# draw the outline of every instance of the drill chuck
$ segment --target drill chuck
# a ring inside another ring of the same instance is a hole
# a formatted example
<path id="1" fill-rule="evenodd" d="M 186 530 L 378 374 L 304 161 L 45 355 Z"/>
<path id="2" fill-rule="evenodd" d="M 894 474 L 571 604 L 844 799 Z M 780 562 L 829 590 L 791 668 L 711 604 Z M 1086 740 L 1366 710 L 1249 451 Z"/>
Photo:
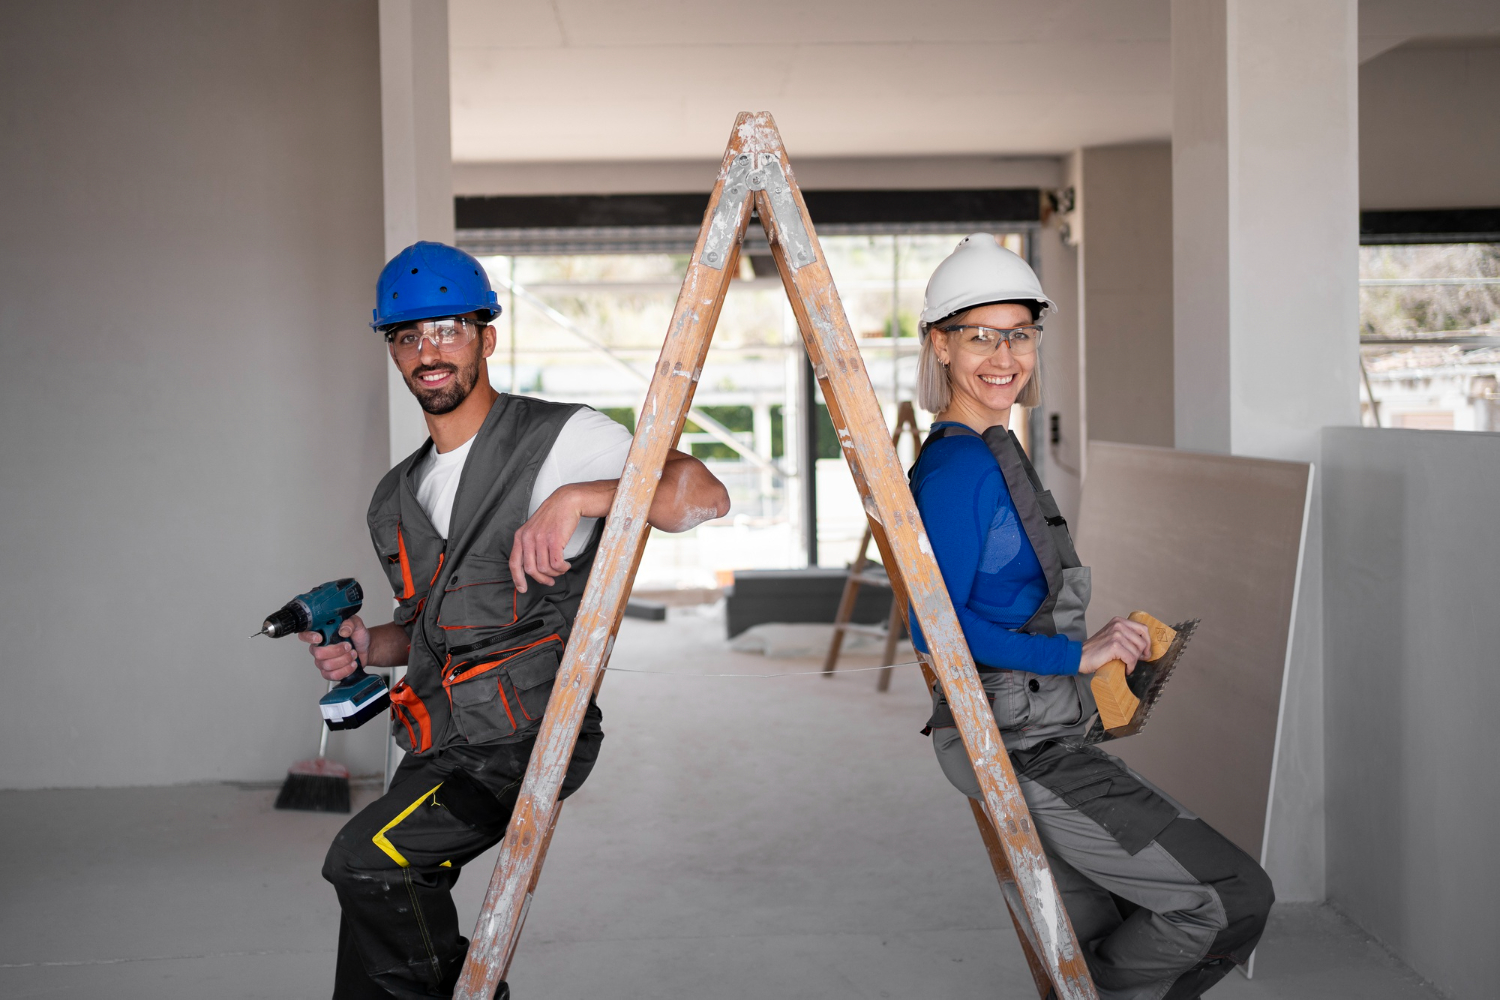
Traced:
<path id="1" fill-rule="evenodd" d="M 307 605 L 299 600 L 294 600 L 275 612 L 264 621 L 262 630 L 268 637 L 275 638 L 310 630 L 312 623 L 311 613 Z"/>

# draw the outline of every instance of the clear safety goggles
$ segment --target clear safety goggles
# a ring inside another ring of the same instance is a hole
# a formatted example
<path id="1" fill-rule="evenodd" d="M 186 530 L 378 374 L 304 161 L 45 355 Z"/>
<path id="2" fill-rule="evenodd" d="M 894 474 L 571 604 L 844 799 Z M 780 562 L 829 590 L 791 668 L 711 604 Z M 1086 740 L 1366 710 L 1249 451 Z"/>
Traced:
<path id="1" fill-rule="evenodd" d="M 480 328 L 476 321 L 468 317 L 448 317 L 439 319 L 422 320 L 394 327 L 386 331 L 385 336 L 393 356 L 400 361 L 410 361 L 420 354 L 424 340 L 430 342 L 438 352 L 446 354 L 457 353 L 473 342 Z"/>
<path id="2" fill-rule="evenodd" d="M 1043 330 L 1041 325 L 1031 324 L 1013 328 L 997 328 L 975 325 L 957 324 L 936 328 L 950 336 L 949 345 L 975 355 L 988 357 L 996 353 L 1002 343 L 1009 345 L 1011 354 L 1017 356 L 1034 354 L 1041 341 Z"/>

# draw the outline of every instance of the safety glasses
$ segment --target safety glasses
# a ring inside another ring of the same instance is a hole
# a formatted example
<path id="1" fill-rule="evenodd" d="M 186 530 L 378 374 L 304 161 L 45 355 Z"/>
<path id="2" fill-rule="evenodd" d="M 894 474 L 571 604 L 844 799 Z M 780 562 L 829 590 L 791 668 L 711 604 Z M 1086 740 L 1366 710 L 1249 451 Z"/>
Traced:
<path id="1" fill-rule="evenodd" d="M 996 353 L 1002 343 L 1008 344 L 1012 355 L 1018 356 L 1034 354 L 1040 342 L 1043 331 L 1042 326 L 1033 324 L 1012 328 L 997 328 L 975 325 L 959 324 L 936 328 L 950 335 L 950 346 L 962 349 L 969 353 L 987 357 Z"/>
<path id="2" fill-rule="evenodd" d="M 385 336 L 393 356 L 399 361 L 410 361 L 420 354 L 424 340 L 430 342 L 437 351 L 444 354 L 458 353 L 474 341 L 480 326 L 469 317 L 448 317 L 439 319 L 423 320 L 398 326 L 386 331 Z"/>

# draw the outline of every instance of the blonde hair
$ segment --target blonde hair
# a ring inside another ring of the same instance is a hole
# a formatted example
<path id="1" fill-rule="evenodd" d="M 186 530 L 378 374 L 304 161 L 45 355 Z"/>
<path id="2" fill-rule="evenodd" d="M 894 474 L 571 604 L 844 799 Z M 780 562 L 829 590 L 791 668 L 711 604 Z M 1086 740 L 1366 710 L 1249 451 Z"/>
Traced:
<path id="1" fill-rule="evenodd" d="M 922 338 L 916 385 L 916 404 L 932 413 L 942 412 L 950 405 L 952 397 L 949 370 L 937 357 L 930 328 Z M 1037 361 L 1016 399 L 1016 404 L 1028 408 L 1034 408 L 1040 405 L 1041 354 L 1037 352 Z"/>

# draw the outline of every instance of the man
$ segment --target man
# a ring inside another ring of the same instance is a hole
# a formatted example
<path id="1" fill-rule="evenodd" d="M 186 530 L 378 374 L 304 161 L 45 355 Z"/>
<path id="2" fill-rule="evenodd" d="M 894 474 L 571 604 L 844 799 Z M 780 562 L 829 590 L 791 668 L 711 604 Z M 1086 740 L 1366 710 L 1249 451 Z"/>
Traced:
<path id="1" fill-rule="evenodd" d="M 355 616 L 339 632 L 350 641 L 321 646 L 317 633 L 302 634 L 323 677 L 336 681 L 352 671 L 354 650 L 369 666 L 407 665 L 407 677 L 392 690 L 393 733 L 407 753 L 386 794 L 352 819 L 334 839 L 322 873 L 337 889 L 342 910 L 334 999 L 450 997 L 467 949 L 450 892 L 463 866 L 500 840 L 508 823 L 632 438 L 623 426 L 587 407 L 499 394 L 490 386 L 486 362 L 497 342 L 491 322 L 501 311 L 483 268 L 471 255 L 442 244 L 421 241 L 398 254 L 381 272 L 372 326 L 384 333 L 393 361 L 424 410 L 431 439 L 382 478 L 367 515 L 372 538 L 396 594 L 394 622 L 368 628 Z M 673 450 L 666 463 L 648 520 L 663 531 L 682 531 L 729 511 L 728 492 L 697 459 Z M 591 703 L 561 792 L 565 797 L 584 783 L 603 741 L 599 708 Z"/>

